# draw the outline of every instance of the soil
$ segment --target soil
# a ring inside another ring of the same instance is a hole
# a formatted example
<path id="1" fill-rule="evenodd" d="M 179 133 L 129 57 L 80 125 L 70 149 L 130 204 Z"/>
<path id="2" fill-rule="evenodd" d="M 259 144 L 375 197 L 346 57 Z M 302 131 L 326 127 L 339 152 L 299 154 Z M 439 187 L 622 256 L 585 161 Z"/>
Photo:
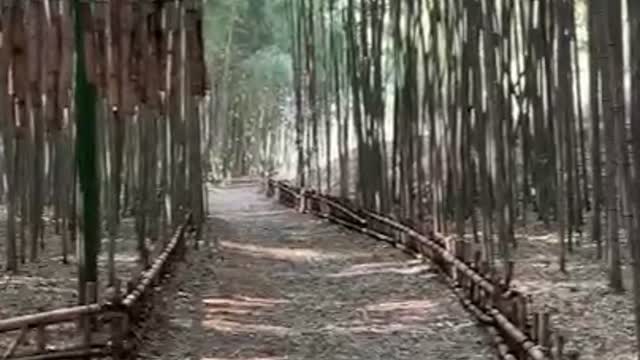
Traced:
<path id="1" fill-rule="evenodd" d="M 398 250 L 367 237 L 284 207 L 258 193 L 257 187 L 236 187 L 210 190 L 210 213 L 201 249 L 189 253 L 188 260 L 176 274 L 148 325 L 139 357 L 143 359 L 263 360 L 300 359 L 490 359 L 494 356 L 488 335 L 478 326 L 428 264 L 409 257 Z"/>

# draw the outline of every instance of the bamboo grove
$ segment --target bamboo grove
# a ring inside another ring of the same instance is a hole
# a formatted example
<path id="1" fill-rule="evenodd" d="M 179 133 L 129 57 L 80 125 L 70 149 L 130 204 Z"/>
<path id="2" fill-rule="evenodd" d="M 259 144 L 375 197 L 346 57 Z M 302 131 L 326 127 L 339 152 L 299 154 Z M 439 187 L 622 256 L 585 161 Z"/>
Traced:
<path id="1" fill-rule="evenodd" d="M 496 265 L 512 259 L 513 250 L 527 235 L 521 231 L 539 220 L 557 235 L 559 269 L 567 272 L 566 257 L 578 246 L 593 245 L 610 274 L 610 286 L 617 291 L 623 291 L 621 260 L 627 253 L 640 260 L 637 235 L 640 195 L 636 191 L 640 180 L 640 118 L 640 49 L 636 40 L 640 26 L 640 3 L 632 0 L 490 0 L 346 0 L 338 1 L 288 0 L 288 8 L 293 61 L 298 184 L 350 196 L 361 205 L 434 230 L 467 237 L 481 248 L 484 260 Z M 634 291 L 640 292 L 640 269 L 634 269 Z M 631 74 L 624 74 L 624 64 L 630 64 Z M 627 79 L 631 85 L 627 90 L 623 85 Z M 583 234 L 588 234 L 588 243 L 583 242 Z M 335 156 L 339 165 L 330 164 Z"/>
<path id="2" fill-rule="evenodd" d="M 205 210 L 203 181 L 202 132 L 207 116 L 205 109 L 210 100 L 204 55 L 202 27 L 202 3 L 198 1 L 136 1 L 122 0 L 100 1 L 4 0 L 1 4 L 0 102 L 2 141 L 0 194 L 7 207 L 6 226 L 6 270 L 18 271 L 21 263 L 38 261 L 40 250 L 47 246 L 59 246 L 64 263 L 75 253 L 80 265 L 80 282 L 97 280 L 96 258 L 102 251 L 109 256 L 109 282 L 114 280 L 114 257 L 121 219 L 134 216 L 140 264 L 146 268 L 150 256 L 146 239 L 164 240 L 183 219 L 186 211 L 191 211 L 197 224 L 202 222 Z M 57 235 L 53 238 L 45 235 L 46 226 Z M 103 235 L 109 239 L 106 247 L 100 245 Z"/>
<path id="3" fill-rule="evenodd" d="M 288 30 L 285 6 L 286 2 L 281 0 L 213 0 L 204 2 L 205 16 L 204 29 L 207 61 L 210 72 L 212 100 L 209 109 L 209 127 L 206 133 L 210 180 L 219 181 L 234 176 L 240 176 L 279 169 L 283 166 L 290 166 L 289 152 L 292 145 L 290 128 L 292 120 L 288 115 L 290 111 L 291 63 L 288 46 Z"/>

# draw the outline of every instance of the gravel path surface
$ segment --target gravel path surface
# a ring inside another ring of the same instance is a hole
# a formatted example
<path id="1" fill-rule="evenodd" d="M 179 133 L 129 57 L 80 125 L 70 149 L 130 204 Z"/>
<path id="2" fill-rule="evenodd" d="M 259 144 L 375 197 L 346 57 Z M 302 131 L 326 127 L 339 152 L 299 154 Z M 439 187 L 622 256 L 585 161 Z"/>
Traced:
<path id="1" fill-rule="evenodd" d="M 145 333 L 140 359 L 248 360 L 313 359 L 329 360 L 334 359 L 493 359 L 493 352 L 486 334 L 463 309 L 446 286 L 439 281 L 429 265 L 413 259 L 389 246 L 307 215 L 299 214 L 268 199 L 254 187 L 236 187 L 225 189 L 212 189 L 209 197 L 211 213 L 205 234 L 207 243 L 197 251 L 191 251 L 176 277 L 168 285 L 165 298 L 156 308 Z"/>

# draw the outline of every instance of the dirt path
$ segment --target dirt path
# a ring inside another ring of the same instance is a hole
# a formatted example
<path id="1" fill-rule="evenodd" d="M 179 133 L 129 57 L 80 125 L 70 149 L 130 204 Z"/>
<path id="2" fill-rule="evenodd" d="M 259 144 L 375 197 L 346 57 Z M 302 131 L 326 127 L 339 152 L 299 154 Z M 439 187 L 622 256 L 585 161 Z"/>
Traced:
<path id="1" fill-rule="evenodd" d="M 366 237 L 285 208 L 249 187 L 211 191 L 210 196 L 211 217 L 208 222 L 207 239 L 216 240 L 217 246 L 191 253 L 187 263 L 171 283 L 165 300 L 157 310 L 146 334 L 140 358 L 158 359 L 259 360 L 302 359 L 493 359 L 486 335 L 475 324 L 444 285 L 437 281 L 429 266 L 409 258 L 397 250 Z"/>

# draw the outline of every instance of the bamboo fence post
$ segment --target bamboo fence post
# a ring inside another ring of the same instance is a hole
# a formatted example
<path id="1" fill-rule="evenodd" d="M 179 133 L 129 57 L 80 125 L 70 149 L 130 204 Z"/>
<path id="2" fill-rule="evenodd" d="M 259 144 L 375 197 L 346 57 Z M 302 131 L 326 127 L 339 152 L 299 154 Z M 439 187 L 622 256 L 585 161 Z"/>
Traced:
<path id="1" fill-rule="evenodd" d="M 538 342 L 539 338 L 539 333 L 538 329 L 539 329 L 540 314 L 536 312 L 536 313 L 533 314 L 532 319 L 531 333 L 530 335 L 531 339 L 535 342 Z"/>
<path id="2" fill-rule="evenodd" d="M 538 339 L 539 343 L 545 350 L 547 353 L 550 346 L 549 339 L 549 330 L 550 316 L 548 312 L 541 313 L 543 314 L 538 314 L 539 316 L 538 327 L 539 325 L 538 334 Z"/>
<path id="3" fill-rule="evenodd" d="M 300 213 L 304 213 L 306 212 L 308 207 L 310 205 L 306 203 L 308 202 L 307 192 L 304 188 L 300 188 L 299 197 L 300 210 L 299 211 Z"/>
<path id="4" fill-rule="evenodd" d="M 36 342 L 38 351 L 45 352 L 47 347 L 47 340 L 46 325 L 44 324 L 40 324 L 37 326 L 36 335 Z"/>
<path id="5" fill-rule="evenodd" d="M 554 360 L 562 360 L 563 358 L 564 348 L 565 344 L 565 340 L 563 336 L 559 334 L 555 334 L 554 336 L 555 340 L 554 342 L 555 344 L 554 348 L 555 348 L 552 354 Z"/>
<path id="6" fill-rule="evenodd" d="M 120 278 L 114 278 L 113 287 L 114 290 L 112 295 L 111 302 L 115 309 L 118 309 L 119 314 L 113 317 L 110 324 L 111 328 L 111 332 L 112 356 L 113 360 L 120 360 L 124 359 L 123 346 L 124 331 L 123 326 L 125 322 L 121 318 L 127 316 L 127 313 L 119 310 L 122 304 L 121 283 Z"/>
<path id="7" fill-rule="evenodd" d="M 20 333 L 18 335 L 10 345 L 7 349 L 2 358 L 4 360 L 9 359 L 13 355 L 20 344 L 22 343 L 29 331 L 29 327 L 28 326 L 24 326 L 20 329 Z"/>
<path id="8" fill-rule="evenodd" d="M 85 349 L 90 349 L 92 342 L 92 332 L 94 329 L 95 324 L 94 319 L 92 314 L 87 314 L 81 317 L 83 337 L 83 345 Z M 96 282 L 87 282 L 86 284 L 87 304 L 94 304 L 96 301 Z M 89 355 L 86 359 L 90 359 Z"/>
<path id="9" fill-rule="evenodd" d="M 509 260 L 506 265 L 506 272 L 504 282 L 505 292 L 510 287 L 514 272 L 514 264 L 513 260 Z"/>

